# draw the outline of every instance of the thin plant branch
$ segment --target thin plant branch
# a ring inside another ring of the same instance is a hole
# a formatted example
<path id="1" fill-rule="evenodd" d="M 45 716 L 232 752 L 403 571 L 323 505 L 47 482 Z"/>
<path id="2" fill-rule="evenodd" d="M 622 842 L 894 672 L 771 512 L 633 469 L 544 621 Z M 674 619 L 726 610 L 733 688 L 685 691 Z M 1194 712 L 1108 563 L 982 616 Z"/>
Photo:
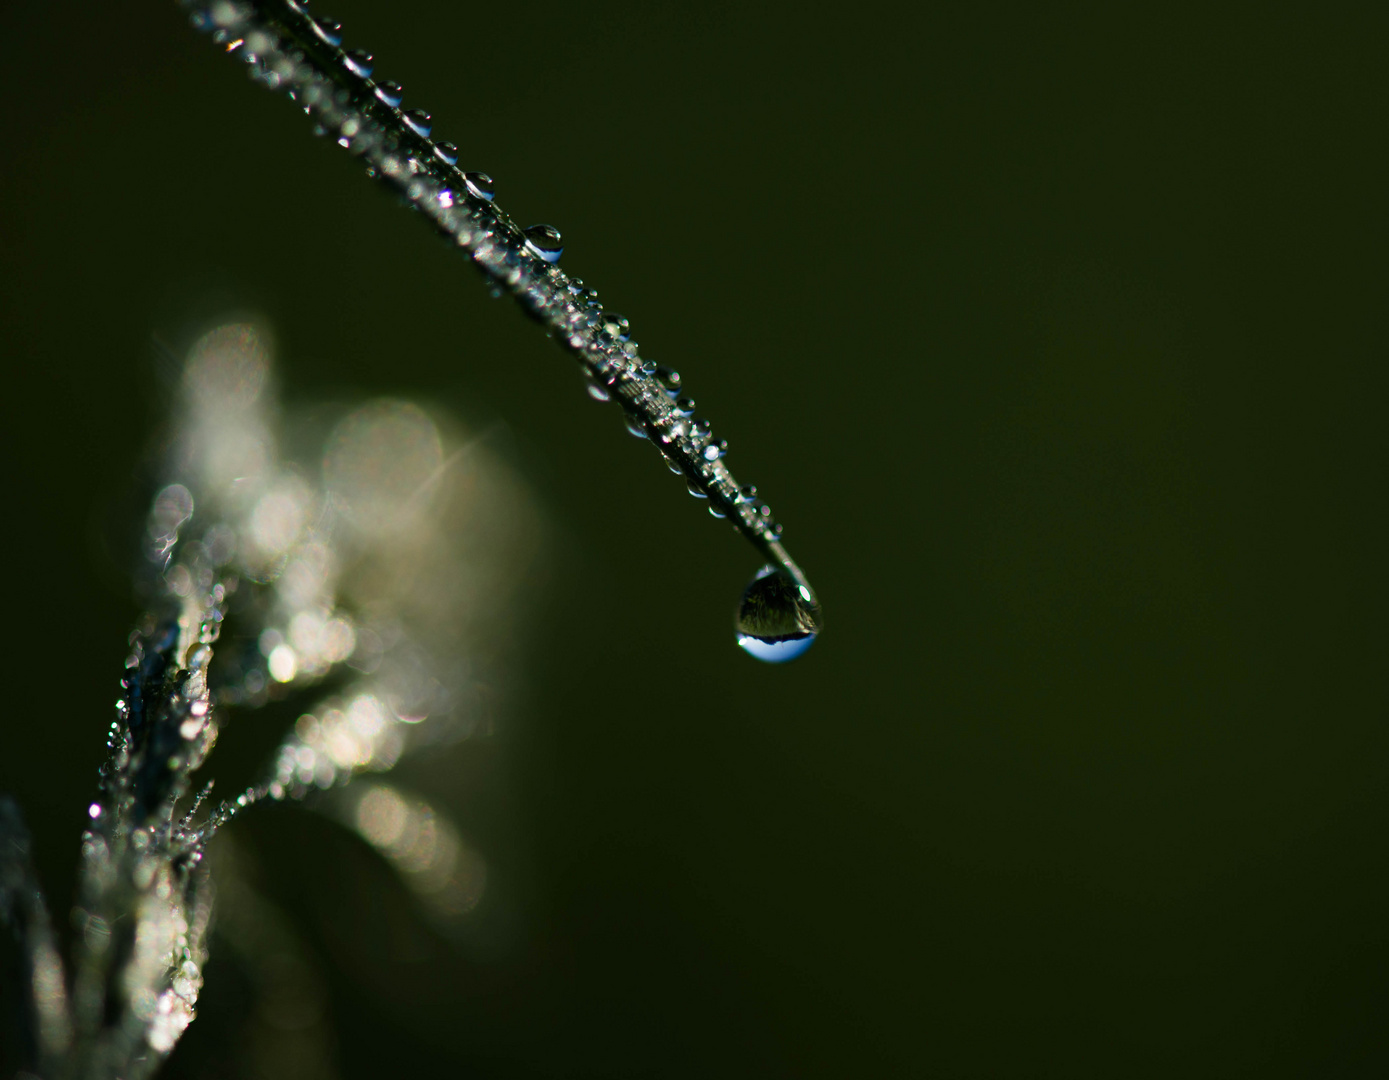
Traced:
<path id="1" fill-rule="evenodd" d="M 781 541 L 782 528 L 754 486 L 740 486 L 723 459 L 728 446 L 694 410 L 680 375 L 643 358 L 626 317 L 604 310 L 595 291 L 556 266 L 563 252 L 559 231 L 545 224 L 522 229 L 496 205 L 491 177 L 460 168 L 458 147 L 432 138 L 433 118 L 422 109 L 405 107 L 403 89 L 393 81 L 376 80 L 373 56 L 362 50 L 343 47 L 343 27 L 331 20 L 313 16 L 300 0 L 183 0 L 195 28 L 208 32 L 227 53 L 247 65 L 254 80 L 291 98 L 310 118 L 318 135 L 329 137 L 364 164 L 367 172 L 410 202 L 498 288 L 509 292 L 583 366 L 594 398 L 619 402 L 631 433 L 652 440 L 673 472 L 683 475 L 693 495 L 708 499 L 710 513 L 731 522 L 765 559 L 794 580 L 806 609 L 819 613 L 813 589 Z"/>

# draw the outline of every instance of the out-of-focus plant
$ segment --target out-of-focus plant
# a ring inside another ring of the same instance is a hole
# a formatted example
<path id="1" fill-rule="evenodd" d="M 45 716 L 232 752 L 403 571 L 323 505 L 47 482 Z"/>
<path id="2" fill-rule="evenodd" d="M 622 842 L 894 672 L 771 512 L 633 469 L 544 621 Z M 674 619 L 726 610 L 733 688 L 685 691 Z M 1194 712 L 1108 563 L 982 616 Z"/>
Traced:
<path id="1" fill-rule="evenodd" d="M 361 773 L 383 774 L 406 753 L 466 736 L 475 720 L 471 645 L 510 606 L 508 595 L 536 549 L 537 516 L 519 484 L 476 442 L 451 449 L 447 426 L 410 402 L 368 402 L 333 425 L 316 460 L 296 461 L 280 452 L 269 347 L 264 332 L 250 324 L 228 324 L 200 338 L 188 357 L 145 533 L 147 565 L 140 582 L 149 609 L 134 631 L 97 797 L 87 809 L 71 964 L 65 965 L 29 859 L 27 834 L 13 802 L 0 801 L 0 914 L 17 932 L 23 952 L 33 1068 L 58 1080 L 145 1076 L 167 1055 L 195 1014 L 213 907 L 213 885 L 205 861 L 210 839 L 235 815 L 261 800 L 295 799 L 343 787 Z M 442 813 L 379 779 L 355 792 L 317 802 L 379 849 L 431 912 L 443 919 L 467 913 L 485 887 L 485 866 Z M 190 779 L 210 754 L 228 711 L 251 709 L 289 693 L 306 694 L 331 675 L 333 690 L 308 704 L 257 785 L 215 807 Z M 245 894 L 246 883 L 231 875 L 227 887 Z"/>

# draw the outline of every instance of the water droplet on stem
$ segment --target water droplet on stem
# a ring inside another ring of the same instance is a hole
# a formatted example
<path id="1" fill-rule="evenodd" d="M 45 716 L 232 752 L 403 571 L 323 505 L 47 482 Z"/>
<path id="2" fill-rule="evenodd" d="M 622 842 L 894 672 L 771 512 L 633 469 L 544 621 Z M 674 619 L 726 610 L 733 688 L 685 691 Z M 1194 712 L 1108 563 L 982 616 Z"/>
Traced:
<path id="1" fill-rule="evenodd" d="M 466 172 L 465 181 L 469 190 L 475 197 L 491 202 L 495 194 L 495 185 L 491 177 L 481 172 Z"/>
<path id="2" fill-rule="evenodd" d="M 526 245 L 529 250 L 543 260 L 550 263 L 558 262 L 563 252 L 563 247 L 559 230 L 548 224 L 536 224 L 525 229 Z"/>
<path id="3" fill-rule="evenodd" d="M 373 55 L 361 49 L 353 49 L 345 52 L 342 58 L 343 65 L 351 72 L 361 78 L 366 78 L 370 76 L 374 68 Z"/>
<path id="4" fill-rule="evenodd" d="M 334 19 L 329 17 L 310 18 L 310 24 L 316 36 L 329 45 L 336 47 L 342 44 L 342 25 Z"/>

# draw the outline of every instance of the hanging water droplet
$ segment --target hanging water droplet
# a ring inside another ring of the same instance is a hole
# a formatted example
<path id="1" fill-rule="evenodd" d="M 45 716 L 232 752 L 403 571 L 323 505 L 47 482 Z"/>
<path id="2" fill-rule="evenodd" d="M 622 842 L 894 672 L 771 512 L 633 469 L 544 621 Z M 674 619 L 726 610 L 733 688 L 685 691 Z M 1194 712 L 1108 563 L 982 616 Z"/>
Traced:
<path id="1" fill-rule="evenodd" d="M 735 631 L 738 644 L 751 655 L 763 661 L 777 663 L 794 659 L 809 648 L 822 627 L 822 617 L 819 605 L 809 588 L 800 584 L 785 570 L 769 565 L 763 568 L 743 592 L 735 618 Z"/>
<path id="2" fill-rule="evenodd" d="M 646 439 L 648 435 L 640 419 L 630 414 L 624 414 L 624 421 L 630 434 L 636 437 Z"/>
<path id="3" fill-rule="evenodd" d="M 607 389 L 591 379 L 586 379 L 586 390 L 590 397 L 599 402 L 605 402 L 610 400 L 610 395 Z"/>
<path id="4" fill-rule="evenodd" d="M 435 154 L 448 165 L 456 165 L 458 158 L 458 150 L 456 146 L 449 142 L 440 142 L 435 145 L 434 150 Z"/>
<path id="5" fill-rule="evenodd" d="M 757 489 L 755 485 L 748 484 L 739 489 L 739 501 L 744 502 L 751 502 L 755 500 L 757 493 Z"/>
<path id="6" fill-rule="evenodd" d="M 551 263 L 558 262 L 563 252 L 563 247 L 559 230 L 547 224 L 536 224 L 525 229 L 526 245 L 530 251 L 545 261 Z"/>
<path id="7" fill-rule="evenodd" d="M 710 514 L 715 518 L 722 519 L 727 516 L 717 503 L 711 500 L 710 504 L 708 508 Z"/>
<path id="8" fill-rule="evenodd" d="M 310 18 L 310 24 L 315 34 L 324 42 L 335 47 L 340 45 L 342 40 L 342 27 L 340 23 L 329 17 Z"/>
<path id="9" fill-rule="evenodd" d="M 691 417 L 696 406 L 696 404 L 693 399 L 686 397 L 681 397 L 676 400 L 675 405 L 676 410 L 682 415 L 686 417 Z"/>
<path id="10" fill-rule="evenodd" d="M 686 484 L 690 494 L 697 498 L 708 499 L 708 493 L 702 487 L 692 480 Z"/>
<path id="11" fill-rule="evenodd" d="M 722 457 L 727 450 L 728 444 L 727 439 L 722 439 L 715 442 L 711 442 L 705 446 L 702 453 L 705 460 L 709 462 L 715 461 Z"/>
<path id="12" fill-rule="evenodd" d="M 376 97 L 388 106 L 395 107 L 399 105 L 403 99 L 403 87 L 399 84 L 390 80 L 379 83 L 374 91 Z"/>
<path id="13" fill-rule="evenodd" d="M 402 118 L 407 126 L 417 134 L 427 138 L 432 128 L 432 115 L 423 109 L 413 108 L 402 113 Z"/>
<path id="14" fill-rule="evenodd" d="M 494 182 L 490 176 L 481 172 L 467 172 L 464 177 L 468 188 L 475 197 L 491 202 L 495 194 Z"/>
<path id="15" fill-rule="evenodd" d="M 703 439 L 709 436 L 711 432 L 711 426 L 709 422 L 702 418 L 693 418 L 690 433 L 693 438 L 698 439 Z"/>
<path id="16" fill-rule="evenodd" d="M 342 58 L 343 65 L 352 73 L 362 78 L 368 78 L 374 69 L 374 57 L 363 49 L 353 49 L 345 52 Z"/>

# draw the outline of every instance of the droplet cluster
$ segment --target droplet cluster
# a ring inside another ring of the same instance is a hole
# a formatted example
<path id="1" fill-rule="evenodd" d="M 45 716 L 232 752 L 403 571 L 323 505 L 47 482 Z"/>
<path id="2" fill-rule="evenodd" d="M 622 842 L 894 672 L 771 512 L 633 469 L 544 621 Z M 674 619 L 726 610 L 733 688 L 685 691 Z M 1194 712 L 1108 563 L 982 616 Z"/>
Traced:
<path id="1" fill-rule="evenodd" d="M 684 474 L 691 493 L 707 500 L 711 515 L 727 519 L 767 557 L 809 590 L 808 584 L 780 543 L 782 527 L 752 486 L 739 486 L 724 460 L 729 445 L 698 415 L 678 373 L 645 359 L 625 317 L 605 310 L 595 291 L 557 266 L 564 251 L 559 230 L 547 224 L 520 228 L 494 204 L 495 184 L 487 174 L 465 168 L 457 145 L 436 138 L 432 114 L 410 103 L 401 84 L 377 77 L 378 61 L 363 49 L 343 46 L 344 30 L 335 20 L 311 13 L 306 0 L 185 0 L 193 25 L 247 64 L 253 79 L 290 97 L 312 118 L 316 130 L 361 160 L 368 174 L 393 188 L 468 256 L 499 292 L 510 292 L 582 365 L 589 395 L 598 401 L 618 401 L 630 432 L 653 442 L 673 472 Z"/>

